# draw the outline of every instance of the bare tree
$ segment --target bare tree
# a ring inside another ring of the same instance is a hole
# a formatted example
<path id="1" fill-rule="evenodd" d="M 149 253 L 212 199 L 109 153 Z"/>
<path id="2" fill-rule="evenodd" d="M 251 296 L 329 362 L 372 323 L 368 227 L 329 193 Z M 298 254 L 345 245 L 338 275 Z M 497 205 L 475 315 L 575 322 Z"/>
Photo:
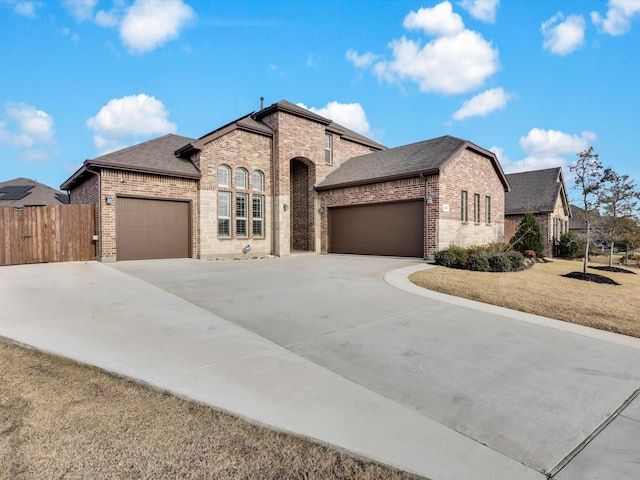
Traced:
<path id="1" fill-rule="evenodd" d="M 583 273 L 587 273 L 587 269 L 590 239 L 590 233 L 591 225 L 598 211 L 598 206 L 599 192 L 603 183 L 603 170 L 602 165 L 599 160 L 599 155 L 595 153 L 593 147 L 589 147 L 588 149 L 577 154 L 579 158 L 575 163 L 569 166 L 570 171 L 575 175 L 575 181 L 574 188 L 577 190 L 581 197 L 583 211 L 582 216 L 586 224 L 586 237 L 583 267 Z"/>
<path id="2" fill-rule="evenodd" d="M 609 243 L 610 252 L 609 259 L 609 266 L 613 266 L 613 256 L 615 243 L 620 237 L 626 224 L 623 219 L 630 217 L 637 208 L 640 197 L 640 193 L 635 185 L 634 180 L 630 179 L 628 175 L 620 175 L 608 167 L 604 173 L 602 187 L 600 191 L 598 200 L 603 212 L 601 229 L 606 233 L 606 239 Z"/>

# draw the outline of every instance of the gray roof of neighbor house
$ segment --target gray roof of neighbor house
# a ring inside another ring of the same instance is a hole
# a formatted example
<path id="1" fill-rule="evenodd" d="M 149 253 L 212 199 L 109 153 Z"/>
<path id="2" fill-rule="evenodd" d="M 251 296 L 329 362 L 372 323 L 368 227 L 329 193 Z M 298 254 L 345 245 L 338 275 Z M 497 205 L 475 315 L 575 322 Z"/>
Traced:
<path id="1" fill-rule="evenodd" d="M 529 209 L 534 213 L 546 213 L 554 211 L 557 201 L 561 198 L 567 215 L 571 217 L 571 212 L 561 167 L 547 169 L 509 174 L 507 178 L 512 188 L 505 196 L 505 215 L 525 214 Z"/>
<path id="2" fill-rule="evenodd" d="M 201 174 L 196 165 L 191 160 L 176 156 L 176 150 L 194 141 L 194 139 L 173 134 L 168 134 L 161 137 L 144 142 L 92 159 L 85 160 L 82 167 L 63 183 L 61 188 L 65 190 L 71 189 L 85 178 L 91 168 L 107 168 L 165 175 L 186 178 L 200 178 Z"/>
<path id="3" fill-rule="evenodd" d="M 482 148 L 466 140 L 447 135 L 429 140 L 389 149 L 370 153 L 366 155 L 351 158 L 331 172 L 316 186 L 316 190 L 326 190 L 341 186 L 355 185 L 416 176 L 422 173 L 436 173 L 462 150 L 469 148 L 486 157 L 493 163 L 494 168 L 506 191 L 509 189 L 509 184 L 496 157 L 493 153 Z"/>
<path id="4" fill-rule="evenodd" d="M 31 206 L 54 205 L 68 204 L 69 200 L 68 195 L 48 186 L 30 179 L 20 177 L 9 181 L 0 182 L 0 206 L 7 206 L 16 207 Z"/>
<path id="5" fill-rule="evenodd" d="M 276 111 L 280 111 L 294 115 L 325 125 L 326 130 L 343 138 L 378 150 L 387 148 L 382 145 L 356 132 L 336 123 L 309 110 L 294 104 L 286 100 L 281 100 L 257 112 L 253 112 L 237 119 L 204 135 L 198 139 L 177 149 L 176 154 L 187 158 L 195 150 L 201 150 L 206 144 L 236 129 L 240 129 L 268 136 L 272 136 L 274 132 L 271 127 L 261 120 Z"/>

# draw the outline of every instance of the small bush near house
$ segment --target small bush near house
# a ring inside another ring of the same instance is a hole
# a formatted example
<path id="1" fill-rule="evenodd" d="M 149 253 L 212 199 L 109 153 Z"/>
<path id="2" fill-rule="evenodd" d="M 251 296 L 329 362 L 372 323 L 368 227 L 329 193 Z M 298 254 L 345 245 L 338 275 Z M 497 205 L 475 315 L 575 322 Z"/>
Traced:
<path id="1" fill-rule="evenodd" d="M 515 251 L 511 251 L 506 253 L 506 257 L 507 256 L 511 263 L 511 270 L 519 270 L 523 268 L 525 264 L 524 261 L 524 256 L 519 252 Z"/>
<path id="2" fill-rule="evenodd" d="M 585 246 L 583 240 L 581 240 L 575 232 L 567 232 L 561 235 L 558 246 L 558 256 L 567 259 L 574 259 L 581 255 L 584 251 Z"/>
<path id="3" fill-rule="evenodd" d="M 467 264 L 469 255 L 469 253 L 467 249 L 453 245 L 452 245 L 447 249 L 456 257 L 456 261 L 453 267 L 455 268 L 466 269 Z"/>
<path id="4" fill-rule="evenodd" d="M 435 263 L 442 266 L 450 268 L 455 268 L 456 264 L 458 260 L 455 254 L 450 250 L 447 249 L 436 252 L 435 257 Z"/>
<path id="5" fill-rule="evenodd" d="M 523 253 L 524 256 L 528 258 L 532 258 L 535 259 L 536 257 L 536 252 L 533 250 L 525 250 Z"/>
<path id="6" fill-rule="evenodd" d="M 512 263 L 509 257 L 504 253 L 498 253 L 491 255 L 489 255 L 488 260 L 490 271 L 495 272 L 507 272 L 512 270 Z"/>
<path id="7" fill-rule="evenodd" d="M 471 253 L 467 262 L 469 270 L 485 272 L 490 270 L 489 260 L 485 253 Z"/>

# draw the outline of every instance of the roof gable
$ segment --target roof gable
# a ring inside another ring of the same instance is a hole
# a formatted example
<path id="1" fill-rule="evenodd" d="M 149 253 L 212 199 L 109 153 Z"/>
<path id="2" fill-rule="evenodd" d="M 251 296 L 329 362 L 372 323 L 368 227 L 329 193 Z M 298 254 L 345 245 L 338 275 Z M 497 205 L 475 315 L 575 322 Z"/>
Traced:
<path id="1" fill-rule="evenodd" d="M 186 144 L 191 143 L 194 139 L 173 134 L 169 134 L 150 140 L 113 152 L 91 159 L 86 160 L 81 168 L 74 175 L 64 182 L 61 188 L 70 189 L 74 187 L 76 183 L 82 179 L 87 169 L 91 167 L 98 167 L 158 174 L 187 178 L 200 178 L 200 171 L 190 159 L 177 157 L 175 152 Z"/>
<path id="2" fill-rule="evenodd" d="M 329 173 L 317 186 L 318 191 L 343 186 L 371 183 L 392 179 L 416 176 L 422 173 L 436 173 L 461 150 L 469 148 L 487 157 L 492 163 L 506 190 L 508 189 L 508 183 L 494 154 L 460 138 L 447 135 L 432 139 L 351 158 Z"/>
<path id="3" fill-rule="evenodd" d="M 558 198 L 562 200 L 567 216 L 571 214 L 561 167 L 509 174 L 507 178 L 512 188 L 505 196 L 505 215 L 523 214 L 530 210 L 536 213 L 554 212 Z"/>

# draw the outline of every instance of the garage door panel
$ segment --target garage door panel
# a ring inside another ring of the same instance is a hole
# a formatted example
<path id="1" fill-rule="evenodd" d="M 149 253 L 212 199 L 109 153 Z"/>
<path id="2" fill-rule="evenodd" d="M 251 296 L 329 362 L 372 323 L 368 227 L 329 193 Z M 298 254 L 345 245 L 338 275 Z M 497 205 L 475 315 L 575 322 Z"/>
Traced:
<path id="1" fill-rule="evenodd" d="M 424 208 L 422 200 L 412 202 L 398 202 L 370 205 L 363 205 L 348 207 L 335 207 L 329 209 L 329 253 L 341 253 L 417 257 L 424 257 Z"/>
<path id="2" fill-rule="evenodd" d="M 117 260 L 129 260 L 189 257 L 190 226 L 189 215 L 190 206 L 188 202 L 130 198 L 119 198 L 117 200 L 117 223 L 116 228 Z"/>

